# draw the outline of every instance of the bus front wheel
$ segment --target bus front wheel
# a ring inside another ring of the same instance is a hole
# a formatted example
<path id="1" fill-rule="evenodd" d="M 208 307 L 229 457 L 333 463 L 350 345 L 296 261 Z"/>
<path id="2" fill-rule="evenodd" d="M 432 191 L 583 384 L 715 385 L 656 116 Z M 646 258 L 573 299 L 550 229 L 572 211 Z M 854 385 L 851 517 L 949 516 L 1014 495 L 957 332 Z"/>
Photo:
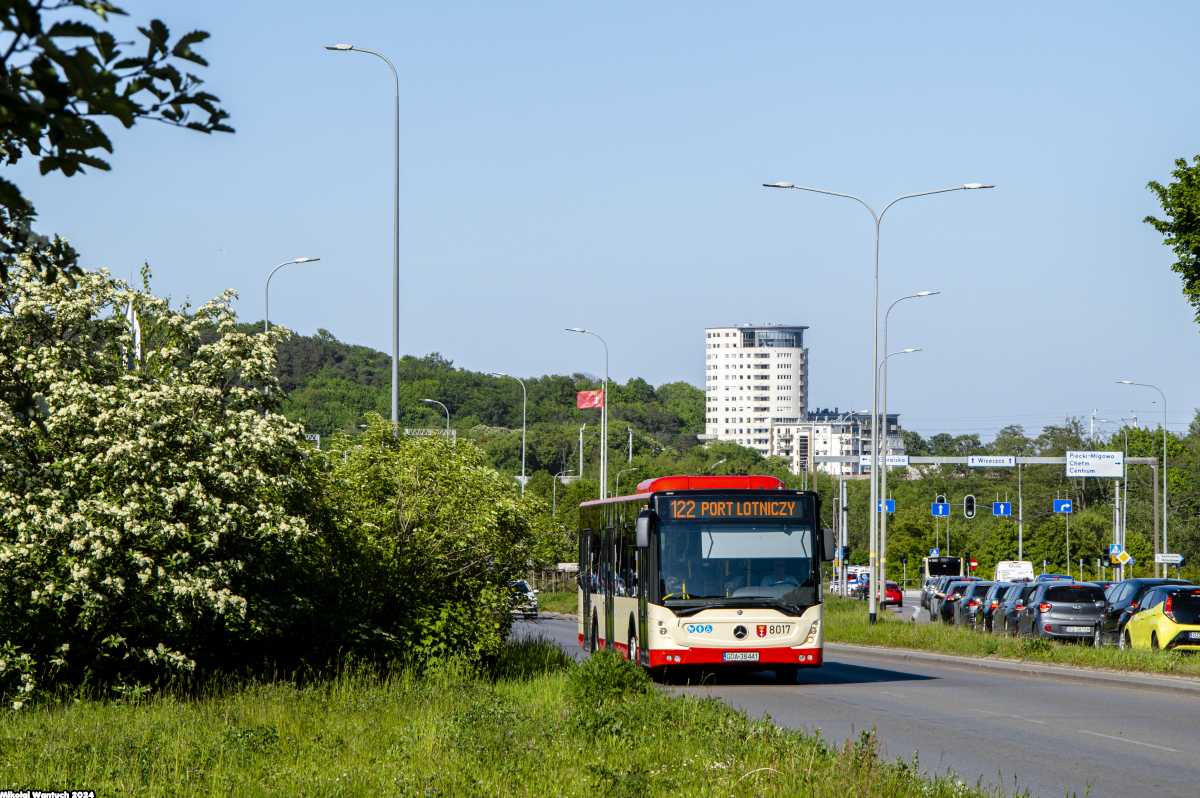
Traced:
<path id="1" fill-rule="evenodd" d="M 628 638 L 627 659 L 635 663 L 640 664 L 640 657 L 638 637 L 633 629 L 631 629 Z"/>
<path id="2" fill-rule="evenodd" d="M 593 615 L 589 644 L 589 654 L 595 654 L 598 647 L 598 619 Z"/>
<path id="3" fill-rule="evenodd" d="M 774 671 L 777 682 L 781 684 L 794 684 L 798 675 L 798 666 L 785 665 L 783 666 L 777 666 Z"/>

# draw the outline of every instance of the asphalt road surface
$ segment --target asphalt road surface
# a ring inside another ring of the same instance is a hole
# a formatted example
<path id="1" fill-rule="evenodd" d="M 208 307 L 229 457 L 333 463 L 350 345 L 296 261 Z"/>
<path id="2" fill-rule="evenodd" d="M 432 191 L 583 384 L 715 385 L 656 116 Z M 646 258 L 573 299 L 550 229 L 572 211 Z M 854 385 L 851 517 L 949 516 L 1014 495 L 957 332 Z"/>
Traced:
<path id="1" fill-rule="evenodd" d="M 874 727 L 888 757 L 919 755 L 923 771 L 932 772 L 954 771 L 964 782 L 1004 786 L 1008 795 L 1026 790 L 1042 798 L 1087 793 L 1098 798 L 1124 798 L 1135 795 L 1200 796 L 1200 698 L 1137 689 L 972 670 L 934 663 L 895 663 L 859 650 L 829 646 L 821 669 L 802 670 L 796 685 L 779 686 L 769 674 L 743 674 L 704 687 L 674 686 L 679 693 L 713 695 L 755 716 L 767 714 L 779 725 L 820 730 L 825 739 L 839 743 Z M 574 621 L 542 620 L 515 624 L 517 635 L 541 634 L 557 641 L 573 656 L 582 657 Z"/>

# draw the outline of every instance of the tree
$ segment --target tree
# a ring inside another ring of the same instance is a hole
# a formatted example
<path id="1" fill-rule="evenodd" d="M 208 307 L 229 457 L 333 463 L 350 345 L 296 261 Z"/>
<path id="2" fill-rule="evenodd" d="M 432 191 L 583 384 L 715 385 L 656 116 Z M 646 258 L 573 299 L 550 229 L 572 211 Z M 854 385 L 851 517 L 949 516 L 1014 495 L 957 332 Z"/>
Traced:
<path id="1" fill-rule="evenodd" d="M 1196 310 L 1195 320 L 1200 323 L 1200 155 L 1194 157 L 1194 165 L 1189 167 L 1186 159 L 1177 159 L 1172 174 L 1175 180 L 1166 186 L 1154 181 L 1148 182 L 1148 188 L 1154 191 L 1168 220 L 1161 220 L 1151 216 L 1145 217 L 1144 222 L 1151 225 L 1164 236 L 1164 244 L 1172 248 L 1177 258 L 1171 269 L 1181 275 L 1183 280 L 1183 294 Z"/>
<path id="2" fill-rule="evenodd" d="M 198 667 L 235 667 L 264 654 L 264 641 L 280 639 L 297 602 L 292 575 L 316 537 L 305 515 L 315 501 L 309 491 L 300 429 L 276 412 L 284 395 L 273 377 L 275 341 L 289 334 L 282 328 L 253 336 L 235 331 L 230 292 L 189 313 L 100 272 L 83 272 L 71 283 L 61 276 L 48 283 L 35 265 L 19 260 L 7 283 L 0 284 L 0 380 L 21 383 L 44 399 L 42 430 L 22 413 L 0 411 L 0 595 L 0 691 L 21 700 L 41 681 L 142 683 Z M 131 306 L 141 323 L 140 343 L 134 336 L 126 312 Z"/>
<path id="3" fill-rule="evenodd" d="M 125 56 L 113 34 L 70 17 L 70 12 L 89 12 L 104 21 L 126 13 L 107 0 L 0 0 L 0 24 L 7 40 L 0 56 L 0 157 L 7 166 L 17 163 L 25 154 L 38 157 L 41 174 L 60 171 L 69 178 L 89 167 L 106 171 L 111 167 L 95 151 L 113 152 L 112 144 L 99 122 L 112 118 L 127 128 L 144 119 L 203 132 L 234 132 L 225 122 L 229 115 L 218 107 L 219 98 L 200 90 L 201 79 L 178 68 L 181 61 L 206 67 L 207 62 L 191 48 L 210 35 L 200 30 L 188 33 L 172 42 L 167 25 L 156 19 L 138 29 L 147 42 L 144 55 Z M 80 274 L 76 250 L 56 235 L 52 241 L 37 237 L 29 227 L 37 212 L 12 182 L 0 178 L 0 282 L 6 281 L 18 255 L 24 255 L 49 283 L 61 272 L 72 278 Z"/>

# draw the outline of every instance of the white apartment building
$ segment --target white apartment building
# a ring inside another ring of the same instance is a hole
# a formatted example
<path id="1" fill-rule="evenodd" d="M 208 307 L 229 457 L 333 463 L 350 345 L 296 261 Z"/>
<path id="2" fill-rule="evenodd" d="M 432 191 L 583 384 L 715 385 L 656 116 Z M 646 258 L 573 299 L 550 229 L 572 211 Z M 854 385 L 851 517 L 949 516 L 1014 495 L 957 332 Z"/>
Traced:
<path id="1" fill-rule="evenodd" d="M 808 351 L 803 345 L 804 326 L 786 325 L 747 325 L 706 328 L 706 439 L 732 441 L 770 455 L 773 449 L 773 429 L 776 424 L 797 424 L 807 418 L 808 380 Z"/>

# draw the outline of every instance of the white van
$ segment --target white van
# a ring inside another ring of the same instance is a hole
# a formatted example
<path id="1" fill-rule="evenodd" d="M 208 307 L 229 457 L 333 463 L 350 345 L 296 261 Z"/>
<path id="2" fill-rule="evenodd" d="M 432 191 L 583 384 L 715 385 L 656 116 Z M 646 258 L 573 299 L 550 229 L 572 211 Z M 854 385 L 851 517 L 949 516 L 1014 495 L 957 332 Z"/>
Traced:
<path id="1" fill-rule="evenodd" d="M 1024 580 L 1034 581 L 1035 574 L 1032 562 L 1028 561 L 1002 561 L 997 563 L 994 573 L 994 581 L 1010 582 Z"/>

